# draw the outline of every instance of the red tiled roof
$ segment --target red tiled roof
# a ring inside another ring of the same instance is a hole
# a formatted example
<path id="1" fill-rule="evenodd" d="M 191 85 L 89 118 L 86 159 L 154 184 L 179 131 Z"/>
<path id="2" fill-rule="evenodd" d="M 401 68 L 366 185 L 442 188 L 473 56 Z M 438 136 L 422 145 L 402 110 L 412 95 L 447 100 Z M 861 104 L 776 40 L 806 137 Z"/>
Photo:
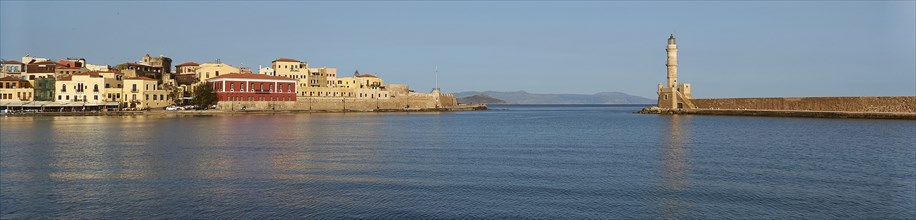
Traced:
<path id="1" fill-rule="evenodd" d="M 0 77 L 0 81 L 23 81 L 23 80 L 13 76 L 9 76 L 1 78 Z"/>
<path id="2" fill-rule="evenodd" d="M 212 79 L 227 79 L 231 78 L 236 79 L 263 79 L 284 80 L 294 80 L 294 79 L 286 77 L 280 76 L 272 76 L 263 74 L 239 73 L 232 73 L 230 74 L 226 74 L 211 78 Z"/>
<path id="3" fill-rule="evenodd" d="M 365 77 L 374 78 L 378 78 L 377 76 L 370 74 L 363 74 L 355 76 L 358 77 Z"/>
<path id="4" fill-rule="evenodd" d="M 289 58 L 279 58 L 273 61 L 274 62 L 279 62 L 277 61 L 284 62 L 301 62 L 295 59 Z"/>
<path id="5" fill-rule="evenodd" d="M 98 73 L 100 72 L 87 72 L 83 73 L 78 73 L 62 77 L 57 80 L 58 81 L 71 81 L 73 76 L 87 75 L 91 77 L 103 77 Z"/>
<path id="6" fill-rule="evenodd" d="M 92 77 L 101 77 L 100 73 L 98 72 L 84 72 L 86 73 L 81 73 L 71 74 L 74 75 L 88 75 Z"/>
<path id="7" fill-rule="evenodd" d="M 54 64 L 56 65 L 57 63 L 50 61 L 40 61 L 42 62 L 37 62 L 31 64 Z"/>
<path id="8" fill-rule="evenodd" d="M 127 77 L 129 78 L 125 78 L 125 80 L 145 80 L 149 81 L 150 80 L 154 80 L 154 81 L 157 79 L 154 79 L 146 77 Z"/>
<path id="9" fill-rule="evenodd" d="M 195 62 L 187 62 L 177 65 L 176 66 L 176 67 L 189 66 L 199 66 L 199 64 Z"/>
<path id="10" fill-rule="evenodd" d="M 11 60 L 10 60 L 6 60 L 8 61 L 3 61 L 2 64 L 24 64 L 20 62 L 19 61 Z"/>

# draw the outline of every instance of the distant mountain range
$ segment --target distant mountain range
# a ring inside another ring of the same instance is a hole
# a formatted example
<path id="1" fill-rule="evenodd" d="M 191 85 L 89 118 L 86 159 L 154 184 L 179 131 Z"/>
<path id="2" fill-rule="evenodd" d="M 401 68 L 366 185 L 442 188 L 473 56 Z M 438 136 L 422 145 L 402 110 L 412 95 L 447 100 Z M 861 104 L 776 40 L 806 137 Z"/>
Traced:
<path id="1" fill-rule="evenodd" d="M 482 95 L 502 101 L 504 101 L 509 104 L 655 104 L 656 100 L 638 96 L 631 95 L 620 92 L 604 92 L 593 94 L 542 94 L 530 93 L 523 91 L 508 92 L 488 91 L 481 92 L 475 91 L 467 91 L 453 94 L 459 98 L 459 103 L 462 98 Z"/>

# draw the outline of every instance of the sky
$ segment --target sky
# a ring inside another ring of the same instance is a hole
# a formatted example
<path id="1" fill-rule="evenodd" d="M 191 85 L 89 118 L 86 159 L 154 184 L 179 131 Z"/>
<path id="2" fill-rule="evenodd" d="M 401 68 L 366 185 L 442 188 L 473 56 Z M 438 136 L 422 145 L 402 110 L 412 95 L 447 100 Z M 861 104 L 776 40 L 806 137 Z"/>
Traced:
<path id="1" fill-rule="evenodd" d="M 272 59 L 287 57 L 306 61 L 313 67 L 337 67 L 339 76 L 349 76 L 356 70 L 380 75 L 388 83 L 408 83 L 413 90 L 426 92 L 435 86 L 435 70 L 438 66 L 440 88 L 447 92 L 474 91 L 526 91 L 534 93 L 566 93 L 585 94 L 616 91 L 655 99 L 657 84 L 666 81 L 665 50 L 667 35 L 675 33 L 679 46 L 679 82 L 692 84 L 694 97 L 877 96 L 916 95 L 916 1 L 583 1 L 579 2 L 529 1 L 276 1 L 272 2 L 250 1 L 136 1 L 132 2 L 94 1 L 0 1 L 0 58 L 17 60 L 26 55 L 56 59 L 82 57 L 92 64 L 115 64 L 138 61 L 143 54 L 164 55 L 173 58 L 173 65 L 190 61 L 201 63 L 218 59 L 225 63 L 255 69 L 260 65 L 269 66 Z"/>

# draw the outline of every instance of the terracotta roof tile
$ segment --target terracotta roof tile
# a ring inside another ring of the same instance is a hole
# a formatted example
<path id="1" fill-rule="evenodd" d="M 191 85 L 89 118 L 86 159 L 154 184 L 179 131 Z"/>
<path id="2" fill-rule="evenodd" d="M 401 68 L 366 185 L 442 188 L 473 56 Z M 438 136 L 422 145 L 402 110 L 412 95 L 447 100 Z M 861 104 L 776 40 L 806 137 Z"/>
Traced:
<path id="1" fill-rule="evenodd" d="M 301 62 L 297 60 L 296 59 L 288 58 L 287 58 L 279 58 L 273 61 L 274 62 Z"/>
<path id="2" fill-rule="evenodd" d="M 197 66 L 201 65 L 195 62 L 187 62 L 177 65 L 176 66 L 176 67 L 189 66 Z"/>
<path id="3" fill-rule="evenodd" d="M 361 77 L 374 78 L 378 78 L 377 76 L 370 74 L 363 74 L 355 76 L 357 77 Z"/>
<path id="4" fill-rule="evenodd" d="M 23 80 L 13 76 L 8 76 L 6 77 L 0 78 L 0 81 L 21 81 Z"/>
<path id="5" fill-rule="evenodd" d="M 23 64 L 23 63 L 18 61 L 12 60 L 6 60 L 8 61 L 3 61 L 2 64 Z"/>

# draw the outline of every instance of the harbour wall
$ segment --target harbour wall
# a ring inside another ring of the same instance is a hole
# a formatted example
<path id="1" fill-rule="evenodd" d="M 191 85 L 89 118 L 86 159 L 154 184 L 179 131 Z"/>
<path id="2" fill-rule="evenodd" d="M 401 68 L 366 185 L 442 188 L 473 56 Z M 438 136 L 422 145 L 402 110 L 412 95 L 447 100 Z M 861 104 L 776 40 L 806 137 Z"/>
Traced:
<path id="1" fill-rule="evenodd" d="M 831 112 L 873 112 L 896 113 L 916 113 L 916 96 L 890 96 L 886 97 L 807 97 L 785 98 L 726 98 L 704 99 L 691 99 L 698 109 L 745 110 L 765 110 L 788 111 L 808 111 Z"/>
<path id="2" fill-rule="evenodd" d="M 453 95 L 447 94 L 438 95 L 432 94 L 410 94 L 384 99 L 345 98 L 341 97 L 298 97 L 297 101 L 222 101 L 217 104 L 217 110 L 230 111 L 240 111 L 244 108 L 247 111 L 316 111 L 335 112 L 358 111 L 411 111 L 422 110 L 453 109 L 459 107 L 456 99 Z"/>

